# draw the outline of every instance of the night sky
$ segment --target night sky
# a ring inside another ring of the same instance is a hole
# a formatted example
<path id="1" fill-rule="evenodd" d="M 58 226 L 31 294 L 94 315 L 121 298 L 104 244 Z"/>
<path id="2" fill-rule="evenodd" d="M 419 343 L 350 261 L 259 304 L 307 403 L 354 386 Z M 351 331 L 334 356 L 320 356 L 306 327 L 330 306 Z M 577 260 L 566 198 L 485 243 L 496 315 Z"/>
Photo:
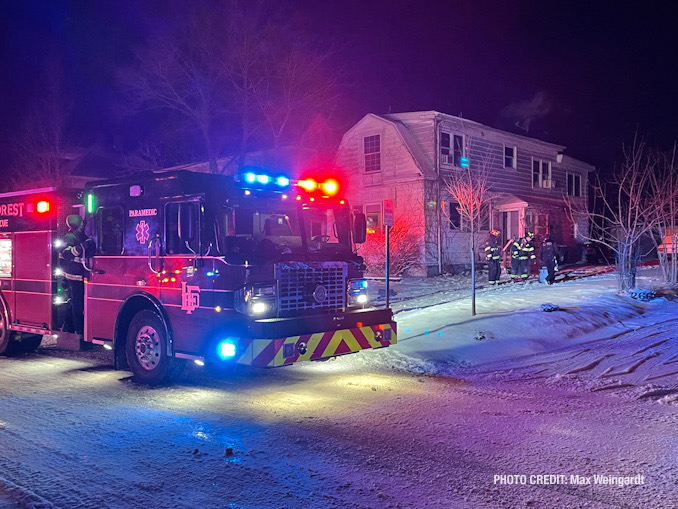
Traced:
<path id="1" fill-rule="evenodd" d="M 304 18 L 309 35 L 332 43 L 336 49 L 331 64 L 348 76 L 343 112 L 349 125 L 369 112 L 382 113 L 433 109 L 525 135 L 516 123 L 528 128 L 526 135 L 568 146 L 567 153 L 603 168 L 612 166 L 621 155 L 622 143 L 630 141 L 636 131 L 663 148 L 678 138 L 678 88 L 675 78 L 677 8 L 661 2 L 624 3 L 618 2 L 486 2 L 369 0 L 319 1 L 290 1 L 291 8 Z M 69 84 L 77 99 L 76 126 L 89 136 L 106 135 L 114 129 L 109 107 L 115 96 L 114 68 L 130 59 L 132 45 L 145 39 L 148 24 L 161 17 L 164 1 L 61 0 L 45 1 L 5 0 L 0 24 L 2 37 L 0 71 L 1 143 L 6 147 L 33 95 L 40 94 L 41 58 L 52 53 L 61 55 Z"/>

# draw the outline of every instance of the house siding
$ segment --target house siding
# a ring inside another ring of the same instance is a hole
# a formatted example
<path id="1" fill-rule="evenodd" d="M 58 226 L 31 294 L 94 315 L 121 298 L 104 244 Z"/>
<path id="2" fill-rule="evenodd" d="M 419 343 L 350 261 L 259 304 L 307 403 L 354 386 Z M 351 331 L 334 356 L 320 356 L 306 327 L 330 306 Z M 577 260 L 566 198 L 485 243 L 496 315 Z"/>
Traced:
<path id="1" fill-rule="evenodd" d="M 346 184 L 347 196 L 352 206 L 363 209 L 367 204 L 382 204 L 384 200 L 393 200 L 395 221 L 407 221 L 407 227 L 420 238 L 420 263 L 409 272 L 410 275 L 425 275 L 425 242 L 424 183 L 421 170 L 403 139 L 396 126 L 375 117 L 367 116 L 344 135 L 335 159 L 335 164 L 343 174 Z M 381 160 L 381 172 L 366 173 L 364 157 L 364 137 L 380 134 Z"/>
<path id="2" fill-rule="evenodd" d="M 444 181 L 459 170 L 452 164 L 441 163 L 439 155 L 440 132 L 462 135 L 471 170 L 481 168 L 488 169 L 490 190 L 497 196 L 515 196 L 529 205 L 521 219 L 530 218 L 541 212 L 548 214 L 548 228 L 553 231 L 557 241 L 568 245 L 583 241 L 582 233 L 589 230 L 583 217 L 576 217 L 573 225 L 566 210 L 567 173 L 581 175 L 581 197 L 569 197 L 576 204 L 584 207 L 587 202 L 588 174 L 594 167 L 563 154 L 565 147 L 488 127 L 476 122 L 433 111 L 380 115 L 367 115 L 346 134 L 337 154 L 337 160 L 342 166 L 351 168 L 351 196 L 363 201 L 368 197 L 373 201 L 394 198 L 404 185 L 415 190 L 422 205 L 419 213 L 408 206 L 409 217 L 419 217 L 425 226 L 422 264 L 426 266 L 428 274 L 435 273 L 440 266 L 468 263 L 469 234 L 450 229 L 448 218 L 438 212 L 442 202 L 450 203 L 450 197 L 444 186 Z M 382 170 L 379 175 L 364 174 L 362 138 L 373 134 L 382 134 Z M 532 187 L 532 171 L 534 159 L 551 163 L 551 187 Z M 504 146 L 516 147 L 516 168 L 504 166 Z M 500 227 L 495 223 L 498 216 L 492 215 L 490 227 Z M 476 240 L 480 245 L 484 240 L 486 233 L 482 233 Z M 439 242 L 442 247 L 442 259 L 439 258 Z M 415 182 L 423 183 L 419 188 L 412 187 Z M 521 229 L 532 226 L 526 223 L 521 225 Z M 401 211 L 396 204 L 396 217 Z"/>

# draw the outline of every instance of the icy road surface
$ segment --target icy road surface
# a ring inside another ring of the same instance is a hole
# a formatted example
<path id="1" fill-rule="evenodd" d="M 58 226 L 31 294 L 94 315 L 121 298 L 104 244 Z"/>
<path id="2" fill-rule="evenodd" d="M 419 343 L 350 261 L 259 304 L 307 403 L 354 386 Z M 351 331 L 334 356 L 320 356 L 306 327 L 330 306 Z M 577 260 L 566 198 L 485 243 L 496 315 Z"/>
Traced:
<path id="1" fill-rule="evenodd" d="M 153 389 L 133 385 L 127 372 L 114 372 L 106 355 L 91 352 L 67 353 L 48 348 L 19 359 L 0 358 L 0 507 L 127 508 L 232 508 L 546 507 L 676 507 L 678 492 L 677 317 L 676 304 L 661 298 L 646 305 L 614 294 L 614 278 L 600 277 L 551 287 L 536 285 L 479 292 L 479 317 L 469 317 L 464 294 L 449 286 L 417 296 L 420 286 L 442 282 L 403 282 L 395 303 L 401 341 L 396 347 L 338 358 L 335 362 L 314 363 L 273 370 L 236 369 L 212 374 L 191 367 L 179 385 Z M 641 485 L 571 484 L 570 476 L 593 479 L 596 475 L 621 477 L 644 476 Z M 496 475 L 527 476 L 527 484 L 501 484 Z M 534 483 L 537 475 L 562 476 L 557 484 Z M 562 309 L 547 313 L 539 309 L 547 300 Z"/>

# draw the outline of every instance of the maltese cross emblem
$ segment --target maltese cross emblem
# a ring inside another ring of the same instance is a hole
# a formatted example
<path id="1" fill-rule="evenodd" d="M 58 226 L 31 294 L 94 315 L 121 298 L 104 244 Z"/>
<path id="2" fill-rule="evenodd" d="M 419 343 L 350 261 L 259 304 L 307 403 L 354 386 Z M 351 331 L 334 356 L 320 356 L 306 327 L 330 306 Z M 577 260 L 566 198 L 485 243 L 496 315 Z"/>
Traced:
<path id="1" fill-rule="evenodd" d="M 149 237 L 149 225 L 143 220 L 137 224 L 136 229 L 136 238 L 141 244 L 145 244 Z"/>

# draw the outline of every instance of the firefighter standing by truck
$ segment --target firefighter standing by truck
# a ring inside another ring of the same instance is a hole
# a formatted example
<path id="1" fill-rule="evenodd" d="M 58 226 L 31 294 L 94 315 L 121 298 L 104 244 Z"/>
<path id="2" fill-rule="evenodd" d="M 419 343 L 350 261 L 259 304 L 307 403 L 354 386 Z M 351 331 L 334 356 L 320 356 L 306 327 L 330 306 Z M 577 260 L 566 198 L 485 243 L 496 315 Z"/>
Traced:
<path id="1" fill-rule="evenodd" d="M 74 332 L 78 334 L 83 334 L 84 326 L 84 278 L 87 272 L 83 260 L 92 254 L 91 241 L 84 232 L 84 221 L 80 215 L 72 214 L 67 217 L 66 222 L 69 230 L 62 240 L 65 246 L 59 254 L 59 261 L 60 267 L 63 272 L 64 282 L 69 294 L 69 309 L 64 326 L 65 332 Z"/>
<path id="2" fill-rule="evenodd" d="M 497 243 L 499 231 L 494 228 L 489 234 L 484 250 L 488 266 L 488 281 L 490 285 L 495 285 L 499 283 L 501 273 L 500 260 L 500 255 L 501 251 L 499 246 Z"/>

